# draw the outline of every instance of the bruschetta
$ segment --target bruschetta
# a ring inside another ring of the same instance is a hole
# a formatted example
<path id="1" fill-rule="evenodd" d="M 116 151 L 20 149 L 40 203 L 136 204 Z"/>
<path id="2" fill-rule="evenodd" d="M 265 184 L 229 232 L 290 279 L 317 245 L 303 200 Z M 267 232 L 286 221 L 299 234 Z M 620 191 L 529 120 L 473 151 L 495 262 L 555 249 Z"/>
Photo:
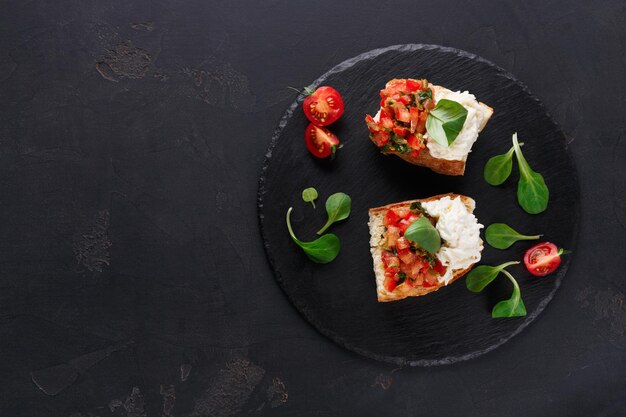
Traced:
<path id="1" fill-rule="evenodd" d="M 455 281 L 470 271 L 473 265 L 480 260 L 483 244 L 480 235 L 481 226 L 473 213 L 476 203 L 469 197 L 456 194 L 443 194 L 424 199 L 400 202 L 370 209 L 369 214 L 370 245 L 376 281 L 378 302 L 396 301 L 411 296 L 421 296 L 435 291 Z M 407 238 L 405 234 L 413 222 L 417 221 L 424 216 L 436 230 L 440 238 L 440 245 L 434 253 L 430 253 L 423 247 Z"/>
<path id="2" fill-rule="evenodd" d="M 365 121 L 370 132 L 370 138 L 383 154 L 395 155 L 412 164 L 426 167 L 438 173 L 449 175 L 463 175 L 468 155 L 474 143 L 492 115 L 494 110 L 487 105 L 476 100 L 475 96 L 466 91 L 452 91 L 443 87 L 430 84 L 426 79 L 393 79 L 387 83 L 385 88 L 380 93 L 381 98 L 380 109 L 375 116 L 366 115 Z M 446 147 L 429 137 L 426 127 L 426 121 L 430 111 L 436 107 L 438 101 L 443 99 L 454 101 L 462 105 L 468 112 L 462 128 L 452 143 Z"/>

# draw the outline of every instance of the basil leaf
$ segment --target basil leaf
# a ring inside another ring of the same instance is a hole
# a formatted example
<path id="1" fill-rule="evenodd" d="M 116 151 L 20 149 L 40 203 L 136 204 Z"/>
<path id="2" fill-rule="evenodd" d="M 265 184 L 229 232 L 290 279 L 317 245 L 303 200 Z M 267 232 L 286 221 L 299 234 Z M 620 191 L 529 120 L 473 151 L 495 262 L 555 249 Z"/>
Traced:
<path id="1" fill-rule="evenodd" d="M 497 303 L 492 310 L 492 318 L 502 318 L 526 316 L 527 312 L 520 293 L 520 289 L 518 284 L 511 274 L 507 271 L 503 271 L 508 277 L 514 286 L 512 295 L 510 299 L 504 300 Z"/>
<path id="2" fill-rule="evenodd" d="M 304 242 L 297 239 L 293 231 L 290 221 L 290 215 L 293 207 L 290 207 L 287 212 L 286 217 L 286 222 L 290 236 L 295 243 L 300 246 L 306 255 L 314 262 L 323 264 L 328 263 L 335 259 L 339 252 L 340 248 L 340 242 L 338 237 L 333 234 L 327 234 L 311 242 Z"/>
<path id="3" fill-rule="evenodd" d="M 500 272 L 501 272 L 507 267 L 514 264 L 519 264 L 519 261 L 512 261 L 496 266 L 481 265 L 471 270 L 466 279 L 466 287 L 473 292 L 480 292 L 496 278 Z"/>
<path id="4" fill-rule="evenodd" d="M 450 100 L 440 99 L 434 109 L 430 111 L 426 120 L 426 130 L 430 137 L 442 146 L 447 147 L 454 141 L 462 129 L 467 117 L 468 111 L 460 103 Z"/>
<path id="5" fill-rule="evenodd" d="M 495 156 L 489 159 L 484 168 L 484 178 L 486 182 L 493 186 L 497 186 L 505 182 L 510 175 L 512 170 L 512 156 L 514 152 L 514 147 L 512 147 L 507 153 Z"/>
<path id="6" fill-rule="evenodd" d="M 314 200 L 318 198 L 318 193 L 316 189 L 312 187 L 311 187 L 304 189 L 302 193 L 302 198 L 304 202 L 309 202 L 312 204 L 314 209 L 316 208 Z"/>
<path id="7" fill-rule="evenodd" d="M 436 253 L 439 249 L 441 245 L 441 238 L 437 230 L 426 217 L 420 217 L 411 224 L 406 230 L 404 236 L 408 239 L 416 243 L 421 247 L 430 253 Z"/>
<path id="8" fill-rule="evenodd" d="M 494 223 L 487 227 L 485 231 L 485 240 L 493 247 L 499 249 L 507 249 L 514 243 L 520 240 L 534 240 L 539 239 L 542 235 L 529 236 L 520 234 L 509 226 L 503 223 Z"/>
<path id="9" fill-rule="evenodd" d="M 549 199 L 549 191 L 542 175 L 532 170 L 524 157 L 517 139 L 517 133 L 513 133 L 513 144 L 518 163 L 520 174 L 517 191 L 517 197 L 519 205 L 529 214 L 537 214 L 546 210 Z"/>
<path id="10" fill-rule="evenodd" d="M 334 223 L 345 219 L 349 216 L 351 209 L 351 198 L 345 193 L 340 192 L 332 195 L 326 200 L 326 208 L 328 219 L 326 223 L 317 233 L 319 236 L 323 233 Z"/>

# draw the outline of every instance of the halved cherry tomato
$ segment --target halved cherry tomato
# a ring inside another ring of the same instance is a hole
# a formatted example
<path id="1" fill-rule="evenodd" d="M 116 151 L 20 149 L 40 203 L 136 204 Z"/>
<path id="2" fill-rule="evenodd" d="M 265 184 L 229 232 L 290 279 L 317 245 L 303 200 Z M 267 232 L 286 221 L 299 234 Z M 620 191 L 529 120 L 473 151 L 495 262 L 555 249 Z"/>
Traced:
<path id="1" fill-rule="evenodd" d="M 535 276 L 545 276 L 555 271 L 561 263 L 561 254 L 563 254 L 563 249 L 560 249 L 552 243 L 548 242 L 543 242 L 532 247 L 526 251 L 524 258 L 524 263 L 528 271 Z"/>
<path id="2" fill-rule="evenodd" d="M 338 91 L 331 87 L 327 86 L 320 86 L 313 93 L 304 99 L 303 104 L 303 110 L 307 118 L 314 124 L 318 126 L 326 126 L 338 120 L 344 111 L 344 104 L 341 96 Z"/>
<path id="3" fill-rule="evenodd" d="M 325 158 L 329 156 L 334 157 L 336 151 L 340 142 L 336 135 L 335 135 L 327 129 L 315 125 L 312 123 L 307 126 L 305 133 L 305 140 L 307 148 L 312 155 L 318 158 Z"/>

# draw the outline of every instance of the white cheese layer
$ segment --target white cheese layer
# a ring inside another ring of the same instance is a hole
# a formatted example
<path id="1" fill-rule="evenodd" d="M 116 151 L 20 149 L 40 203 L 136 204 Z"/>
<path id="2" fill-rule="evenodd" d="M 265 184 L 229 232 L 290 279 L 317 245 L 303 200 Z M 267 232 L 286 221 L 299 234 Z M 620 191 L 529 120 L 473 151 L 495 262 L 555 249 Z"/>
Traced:
<path id="1" fill-rule="evenodd" d="M 437 219 L 436 227 L 442 239 L 442 246 L 436 254 L 441 263 L 447 267 L 446 273 L 439 278 L 440 282 L 447 285 L 454 275 L 454 271 L 464 269 L 481 260 L 482 241 L 480 237 L 480 229 L 484 226 L 478 223 L 477 218 L 472 214 L 474 201 L 469 211 L 459 196 L 455 198 L 445 197 L 435 201 L 422 203 L 422 207 L 426 210 L 429 215 Z"/>
<path id="2" fill-rule="evenodd" d="M 454 141 L 447 147 L 441 145 L 433 140 L 428 140 L 426 144 L 432 156 L 439 159 L 452 160 L 461 160 L 465 161 L 474 143 L 477 139 L 485 118 L 490 118 L 490 113 L 489 109 L 482 105 L 476 100 L 475 96 L 467 91 L 461 92 L 454 92 L 444 88 L 438 87 L 433 89 L 435 97 L 435 103 L 442 99 L 446 99 L 460 103 L 468 112 L 467 116 L 462 129 Z M 424 137 L 428 137 L 427 133 Z"/>

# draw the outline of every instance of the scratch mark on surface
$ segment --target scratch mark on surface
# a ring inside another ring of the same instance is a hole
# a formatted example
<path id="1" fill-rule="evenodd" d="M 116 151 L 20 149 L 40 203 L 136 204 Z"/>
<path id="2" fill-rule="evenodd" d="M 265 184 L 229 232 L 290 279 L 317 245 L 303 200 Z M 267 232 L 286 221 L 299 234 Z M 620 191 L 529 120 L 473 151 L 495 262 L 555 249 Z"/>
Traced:
<path id="1" fill-rule="evenodd" d="M 133 23 L 129 26 L 134 29 L 140 31 L 148 32 L 152 32 L 154 30 L 155 26 L 154 22 L 150 21 L 146 22 L 141 22 Z"/>
<path id="2" fill-rule="evenodd" d="M 31 372 L 31 378 L 34 384 L 46 394 L 52 396 L 56 395 L 74 383 L 80 374 L 82 374 L 115 352 L 123 349 L 133 342 L 131 341 L 117 344 L 104 349 L 82 355 L 64 363 L 40 370 Z"/>
<path id="3" fill-rule="evenodd" d="M 92 224 L 83 227 L 77 231 L 73 237 L 73 250 L 78 264 L 86 268 L 90 271 L 102 272 L 104 265 L 110 265 L 110 260 L 109 249 L 112 244 L 109 238 L 108 232 L 109 226 L 109 210 L 103 210 L 97 214 Z"/>
<path id="4" fill-rule="evenodd" d="M 193 410 L 189 417 L 225 417 L 232 416 L 240 412 L 248 400 L 250 396 L 262 379 L 265 373 L 264 369 L 244 358 L 237 358 L 225 364 L 225 368 L 220 370 L 210 387 L 206 389 L 200 398 L 196 400 Z"/>
<path id="5" fill-rule="evenodd" d="M 190 364 L 185 363 L 180 365 L 180 378 L 182 382 L 184 382 L 188 379 L 190 372 L 192 368 L 192 365 Z"/>
<path id="6" fill-rule="evenodd" d="M 288 392 L 284 383 L 279 377 L 274 377 L 271 384 L 268 388 L 266 392 L 268 401 L 270 402 L 272 409 L 280 406 L 287 402 L 288 398 Z"/>
<path id="7" fill-rule="evenodd" d="M 175 387 L 172 385 L 160 385 L 160 393 L 163 398 L 163 402 L 162 417 L 173 417 L 172 412 L 174 408 L 176 398 L 175 393 Z"/>
<path id="8" fill-rule="evenodd" d="M 388 375 L 381 373 L 376 376 L 376 377 L 373 384 L 372 383 L 371 387 L 375 387 L 379 386 L 384 390 L 386 390 L 390 388 L 394 381 L 390 374 Z"/>
<path id="9" fill-rule="evenodd" d="M 140 79 L 144 77 L 148 70 L 152 60 L 150 55 L 146 50 L 133 46 L 131 41 L 127 41 L 118 44 L 112 49 L 101 59 L 96 64 L 96 70 L 106 79 L 114 81 L 112 74 L 118 77 L 133 79 Z"/>

